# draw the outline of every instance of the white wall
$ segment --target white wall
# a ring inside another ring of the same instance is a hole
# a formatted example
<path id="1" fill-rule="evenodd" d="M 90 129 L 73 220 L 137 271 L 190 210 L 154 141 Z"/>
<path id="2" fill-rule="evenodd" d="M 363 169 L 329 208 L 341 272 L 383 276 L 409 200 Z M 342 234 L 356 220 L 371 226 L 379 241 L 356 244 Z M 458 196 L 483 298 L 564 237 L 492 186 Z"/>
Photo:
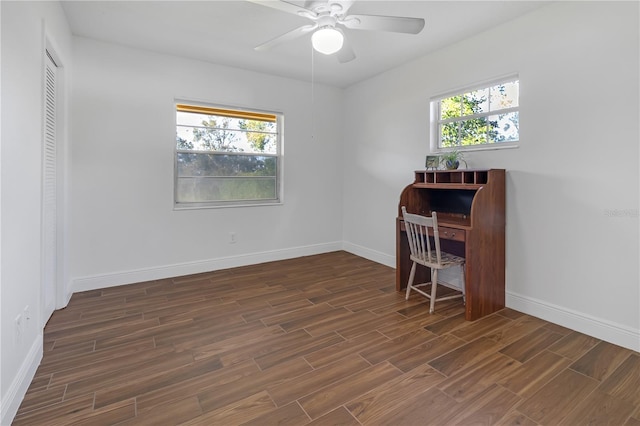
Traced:
<path id="1" fill-rule="evenodd" d="M 518 71 L 521 90 L 521 144 L 519 149 L 470 153 L 466 158 L 471 168 L 507 168 L 507 306 L 532 314 L 632 349 L 640 350 L 639 237 L 639 83 L 639 10 L 637 2 L 566 2 L 548 5 L 530 14 L 428 56 L 348 88 L 345 93 L 345 140 L 344 245 L 360 248 L 360 252 L 393 265 L 395 245 L 394 224 L 400 191 L 413 180 L 413 170 L 424 168 L 424 157 L 429 151 L 429 98 L 441 92 Z M 362 217 L 362 206 L 367 206 L 367 215 Z"/>
<path id="2" fill-rule="evenodd" d="M 1 53 L 2 78 L 1 180 L 1 259 L 0 286 L 1 290 L 0 371 L 0 424 L 7 424 L 13 417 L 37 367 L 42 355 L 41 300 L 41 189 L 43 66 L 45 36 L 55 45 L 61 58 L 69 58 L 71 51 L 71 36 L 63 13 L 58 3 L 48 2 L 4 2 L 0 2 L 2 38 Z M 33 314 L 29 320 L 23 319 L 23 331 L 20 339 L 16 339 L 14 321 L 27 305 Z"/>
<path id="3" fill-rule="evenodd" d="M 341 184 L 342 90 L 317 85 L 313 92 L 309 83 L 126 48 L 74 37 L 74 74 L 71 115 L 73 119 L 71 230 L 70 272 L 75 291 L 159 278 L 340 249 L 342 204 Z M 284 204 L 276 206 L 187 210 L 173 211 L 173 188 L 175 129 L 174 98 L 199 100 L 219 104 L 284 112 Z M 231 230 L 237 234 L 237 244 L 228 243 Z"/>

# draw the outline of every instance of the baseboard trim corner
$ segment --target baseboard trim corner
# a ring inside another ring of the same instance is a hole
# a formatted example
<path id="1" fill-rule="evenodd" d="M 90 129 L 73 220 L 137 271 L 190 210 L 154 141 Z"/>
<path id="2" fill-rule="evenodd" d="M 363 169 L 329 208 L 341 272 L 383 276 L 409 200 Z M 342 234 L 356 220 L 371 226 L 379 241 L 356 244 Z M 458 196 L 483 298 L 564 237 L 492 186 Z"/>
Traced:
<path id="1" fill-rule="evenodd" d="M 347 242 L 342 242 L 342 249 L 345 251 L 372 261 L 395 269 L 396 265 L 395 256 L 391 256 L 387 254 L 362 246 Z"/>

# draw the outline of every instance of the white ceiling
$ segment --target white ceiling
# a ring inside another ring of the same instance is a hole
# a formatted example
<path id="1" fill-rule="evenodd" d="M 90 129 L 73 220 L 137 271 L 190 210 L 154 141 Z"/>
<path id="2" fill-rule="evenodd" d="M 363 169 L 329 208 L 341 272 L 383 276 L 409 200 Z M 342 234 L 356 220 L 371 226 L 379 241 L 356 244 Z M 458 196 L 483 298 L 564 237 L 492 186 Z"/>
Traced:
<path id="1" fill-rule="evenodd" d="M 344 87 L 375 75 L 527 13 L 549 2 L 542 1 L 356 1 L 348 12 L 355 14 L 362 14 L 422 17 L 426 22 L 424 30 L 417 35 L 370 31 L 344 30 L 357 56 L 356 60 L 341 64 L 333 57 L 311 52 L 310 34 L 266 51 L 254 51 L 254 47 L 293 29 L 311 22 L 305 18 L 242 0 L 217 1 L 63 1 L 62 5 L 73 34 L 128 46 L 308 81 Z M 304 6 L 304 1 L 289 1 Z"/>

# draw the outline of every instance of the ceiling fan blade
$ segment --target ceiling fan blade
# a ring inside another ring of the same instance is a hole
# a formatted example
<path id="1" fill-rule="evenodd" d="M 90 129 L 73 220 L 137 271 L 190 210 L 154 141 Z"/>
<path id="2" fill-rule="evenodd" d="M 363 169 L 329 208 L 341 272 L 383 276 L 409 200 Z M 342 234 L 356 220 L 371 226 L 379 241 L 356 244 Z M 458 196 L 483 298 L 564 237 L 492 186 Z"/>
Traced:
<path id="1" fill-rule="evenodd" d="M 311 24 L 307 25 L 304 25 L 268 41 L 265 43 L 254 48 L 254 50 L 261 51 L 267 50 L 279 44 L 295 39 L 304 35 L 312 31 L 317 28 L 318 24 Z"/>
<path id="2" fill-rule="evenodd" d="M 333 2 L 340 4 L 342 7 L 341 15 L 344 16 L 348 11 L 353 4 L 355 0 L 338 0 Z"/>
<path id="3" fill-rule="evenodd" d="M 355 53 L 350 42 L 349 42 L 348 38 L 345 38 L 344 43 L 342 47 L 336 54 L 339 63 L 346 63 L 351 61 L 355 59 L 356 57 Z"/>
<path id="4" fill-rule="evenodd" d="M 400 17 L 388 16 L 364 15 L 349 15 L 339 22 L 347 28 L 357 30 L 374 30 L 414 34 L 418 34 L 425 26 L 425 20 L 421 18 Z"/>
<path id="5" fill-rule="evenodd" d="M 281 0 L 280 1 L 268 0 L 245 0 L 252 3 L 261 5 L 292 14 L 305 17 L 314 18 L 318 16 L 316 12 L 289 2 Z"/>

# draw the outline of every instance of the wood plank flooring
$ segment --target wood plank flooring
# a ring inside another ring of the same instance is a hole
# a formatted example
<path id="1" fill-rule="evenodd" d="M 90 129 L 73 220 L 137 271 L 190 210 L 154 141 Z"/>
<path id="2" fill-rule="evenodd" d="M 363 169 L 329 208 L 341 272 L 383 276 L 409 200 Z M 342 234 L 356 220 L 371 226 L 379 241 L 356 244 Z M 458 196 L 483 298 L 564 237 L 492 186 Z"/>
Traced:
<path id="1" fill-rule="evenodd" d="M 333 253 L 74 294 L 67 308 L 55 312 L 44 330 L 44 357 L 14 421 L 14 425 L 318 425 L 640 425 L 640 354 L 509 309 L 473 322 L 465 322 L 461 298 L 436 304 L 436 314 L 429 315 L 427 300 L 414 294 L 408 301 L 394 290 L 395 270 L 343 252 Z"/>

